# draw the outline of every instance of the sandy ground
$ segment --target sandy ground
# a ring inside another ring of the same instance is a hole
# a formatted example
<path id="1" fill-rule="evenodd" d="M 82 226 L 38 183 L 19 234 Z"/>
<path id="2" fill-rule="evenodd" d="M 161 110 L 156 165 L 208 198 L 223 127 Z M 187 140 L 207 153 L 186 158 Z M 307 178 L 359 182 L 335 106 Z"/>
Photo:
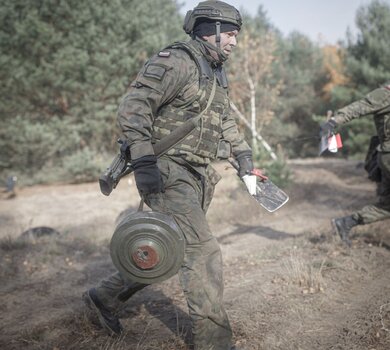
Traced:
<path id="1" fill-rule="evenodd" d="M 248 350 L 311 350 L 315 349 L 378 350 L 390 349 L 390 221 L 355 228 L 352 235 L 352 248 L 345 247 L 332 232 L 329 219 L 347 214 L 374 200 L 375 188 L 357 162 L 325 159 L 291 161 L 293 181 L 287 190 L 291 200 L 280 210 L 270 215 L 246 194 L 231 168 L 224 163 L 217 164 L 217 170 L 223 175 L 208 214 L 210 224 L 221 245 L 224 259 L 225 301 L 237 344 Z M 17 196 L 8 200 L 4 194 L 0 202 L 0 349 L 130 349 L 139 350 L 168 349 L 173 350 L 190 349 L 190 326 L 185 300 L 176 276 L 162 283 L 150 286 L 129 300 L 121 313 L 125 332 L 120 338 L 110 338 L 101 330 L 83 304 L 80 295 L 114 270 L 109 255 L 108 245 L 118 217 L 124 210 L 136 210 L 139 200 L 131 175 L 108 197 L 101 195 L 96 183 L 77 185 L 39 186 L 17 189 Z M 53 228 L 60 233 L 24 240 L 18 238 L 23 231 L 40 226 Z"/>

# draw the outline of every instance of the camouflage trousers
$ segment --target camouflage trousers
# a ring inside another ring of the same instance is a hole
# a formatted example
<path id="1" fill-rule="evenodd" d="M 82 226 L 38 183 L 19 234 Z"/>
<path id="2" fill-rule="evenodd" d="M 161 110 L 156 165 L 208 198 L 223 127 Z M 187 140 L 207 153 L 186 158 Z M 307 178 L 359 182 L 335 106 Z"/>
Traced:
<path id="1" fill-rule="evenodd" d="M 379 166 L 381 170 L 382 177 L 381 178 L 381 182 L 377 184 L 377 191 L 378 199 L 377 203 L 368 205 L 353 214 L 353 217 L 363 224 L 367 224 L 378 221 L 390 218 L 390 153 L 379 153 L 378 160 Z"/>
<path id="2" fill-rule="evenodd" d="M 223 282 L 221 250 L 217 241 L 211 232 L 205 216 L 207 208 L 211 201 L 215 183 L 212 176 L 200 176 L 187 168 L 165 157 L 159 159 L 158 164 L 164 181 L 165 193 L 146 195 L 144 201 L 152 210 L 171 214 L 175 219 L 183 232 L 186 239 L 186 247 L 184 261 L 179 273 L 179 277 L 187 302 L 192 325 L 193 341 L 195 350 L 230 350 L 232 333 L 226 312 L 223 305 Z M 98 297 L 111 311 L 119 311 L 125 301 L 138 291 L 147 285 L 123 280 L 118 272 L 107 279 L 101 281 L 97 288 Z"/>

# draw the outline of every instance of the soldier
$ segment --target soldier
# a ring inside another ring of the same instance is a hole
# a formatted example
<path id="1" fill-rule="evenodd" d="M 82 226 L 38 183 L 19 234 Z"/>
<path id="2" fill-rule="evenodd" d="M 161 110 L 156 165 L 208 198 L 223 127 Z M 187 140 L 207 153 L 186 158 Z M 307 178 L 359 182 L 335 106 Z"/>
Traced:
<path id="1" fill-rule="evenodd" d="M 378 149 L 378 164 L 381 174 L 381 178 L 377 187 L 378 203 L 368 205 L 350 215 L 332 220 L 335 231 L 340 235 L 341 239 L 349 245 L 351 245 L 349 238 L 350 231 L 354 226 L 366 224 L 390 218 L 390 85 L 385 85 L 374 90 L 361 99 L 337 111 L 333 117 L 327 122 L 321 125 L 321 130 L 323 133 L 332 132 L 337 126 L 348 122 L 354 119 L 369 115 L 373 115 L 379 141 Z"/>
<path id="2" fill-rule="evenodd" d="M 221 1 L 204 1 L 187 13 L 183 29 L 191 36 L 190 41 L 175 43 L 165 48 L 147 61 L 121 102 L 118 113 L 118 120 L 124 137 L 129 145 L 136 185 L 145 202 L 152 210 L 172 215 L 185 236 L 186 244 L 184 261 L 178 275 L 187 301 L 192 325 L 193 341 L 195 350 L 232 350 L 232 332 L 223 303 L 223 284 L 221 251 L 218 242 L 211 232 L 205 216 L 213 195 L 214 188 L 220 177 L 210 164 L 214 160 L 234 156 L 239 164 L 239 173 L 241 177 L 253 170 L 251 149 L 240 135 L 229 105 L 228 85 L 223 64 L 235 49 L 242 21 L 239 11 L 232 6 Z M 124 280 L 120 274 L 116 273 L 85 293 L 83 299 L 97 314 L 102 325 L 112 334 L 119 334 L 123 330 L 116 313 L 125 301 L 147 285 Z M 163 156 L 157 159 L 151 146 L 190 118 L 194 118 L 202 114 L 197 128 L 173 147 Z"/>

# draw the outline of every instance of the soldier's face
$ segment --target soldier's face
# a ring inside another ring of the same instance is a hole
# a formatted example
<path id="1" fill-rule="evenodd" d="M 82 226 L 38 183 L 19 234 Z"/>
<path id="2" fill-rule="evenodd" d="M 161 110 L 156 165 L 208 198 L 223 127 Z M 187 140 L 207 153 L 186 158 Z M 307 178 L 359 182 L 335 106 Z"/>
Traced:
<path id="1" fill-rule="evenodd" d="M 237 30 L 233 30 L 235 31 L 225 32 L 221 33 L 221 40 L 220 45 L 221 49 L 227 57 L 229 57 L 233 49 L 237 44 L 237 40 L 238 32 Z M 216 41 L 216 35 L 211 35 L 213 36 L 208 36 L 202 37 L 211 44 L 215 46 L 217 46 Z M 214 58 L 218 59 L 216 52 L 211 52 L 211 54 Z"/>

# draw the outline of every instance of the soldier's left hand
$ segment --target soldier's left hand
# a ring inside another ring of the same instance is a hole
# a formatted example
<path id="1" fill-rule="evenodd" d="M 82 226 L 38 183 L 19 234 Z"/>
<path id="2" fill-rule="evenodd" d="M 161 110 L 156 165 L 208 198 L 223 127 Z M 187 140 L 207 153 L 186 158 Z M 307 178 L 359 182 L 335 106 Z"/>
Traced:
<path id="1" fill-rule="evenodd" d="M 242 177 L 246 175 L 250 175 L 252 171 L 254 168 L 252 158 L 252 152 L 250 151 L 244 151 L 242 152 L 236 156 L 236 159 L 239 165 L 239 170 L 238 172 L 241 179 Z"/>

